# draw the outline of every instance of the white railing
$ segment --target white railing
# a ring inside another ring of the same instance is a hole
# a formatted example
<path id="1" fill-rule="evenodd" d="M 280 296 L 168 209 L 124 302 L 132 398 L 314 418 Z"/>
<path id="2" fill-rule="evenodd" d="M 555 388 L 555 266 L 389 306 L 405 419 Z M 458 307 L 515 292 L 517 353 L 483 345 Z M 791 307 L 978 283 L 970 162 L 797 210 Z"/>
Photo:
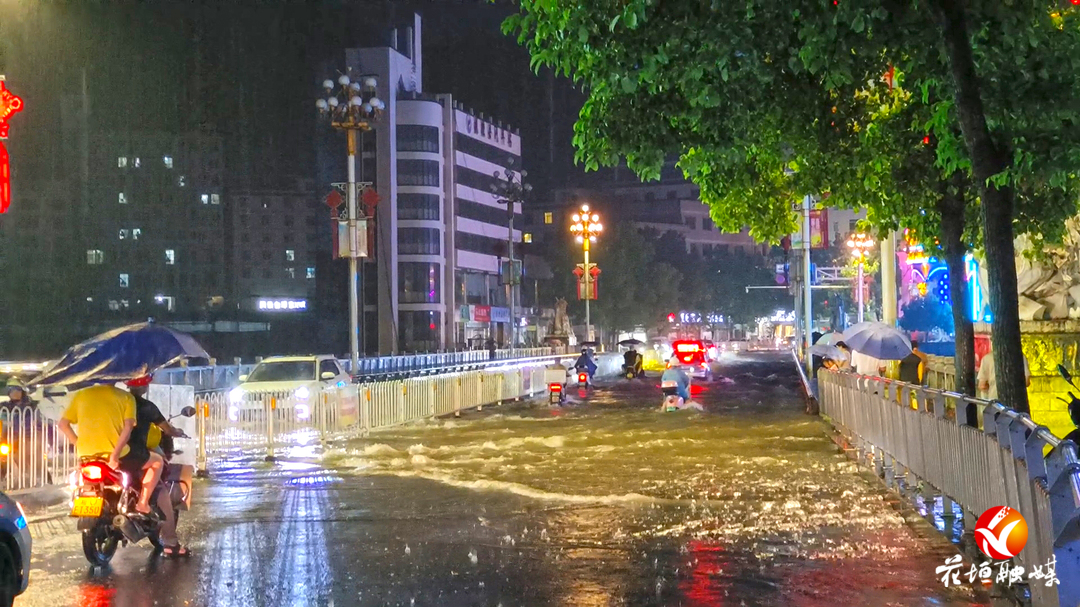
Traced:
<path id="1" fill-rule="evenodd" d="M 26 406 L 0 407 L 0 486 L 6 492 L 13 492 L 67 482 L 67 478 L 77 465 L 75 452 L 66 438 L 59 430 L 55 421 L 47 418 L 36 407 Z"/>
<path id="2" fill-rule="evenodd" d="M 1018 509 L 1029 523 L 1029 542 L 1016 560 L 1029 571 L 1056 556 L 1058 587 L 1049 587 L 1037 582 L 1029 586 L 1035 606 L 1080 605 L 1080 466 L 1075 443 L 1060 440 L 1026 416 L 1001 405 L 949 392 L 890 380 L 821 370 L 818 375 L 821 410 L 853 445 L 862 461 L 870 464 L 891 484 L 903 479 L 909 488 L 920 481 L 934 488 L 944 499 L 947 513 L 953 501 L 963 507 L 965 530 L 971 530 L 978 515 L 991 507 L 1008 506 Z"/>
<path id="3" fill-rule="evenodd" d="M 347 385 L 300 397 L 294 392 L 269 392 L 233 397 L 225 390 L 202 392 L 195 396 L 201 440 L 198 452 L 199 468 L 205 470 L 208 459 L 232 457 L 241 454 L 274 456 L 279 449 L 311 445 L 343 433 L 361 433 L 541 394 L 546 391 L 547 366 L 557 363 L 568 366 L 575 360 L 570 356 L 555 356 L 525 361 L 516 361 L 469 370 Z M 622 357 L 613 355 L 599 357 L 597 376 L 611 376 L 620 372 Z"/>

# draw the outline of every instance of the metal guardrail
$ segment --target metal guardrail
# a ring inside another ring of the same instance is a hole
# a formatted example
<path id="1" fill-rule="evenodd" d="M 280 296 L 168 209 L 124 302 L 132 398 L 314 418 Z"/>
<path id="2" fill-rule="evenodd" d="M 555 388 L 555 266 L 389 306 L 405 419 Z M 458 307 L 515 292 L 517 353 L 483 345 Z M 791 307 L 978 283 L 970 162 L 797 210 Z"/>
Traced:
<path id="1" fill-rule="evenodd" d="M 359 380 L 416 374 L 435 369 L 447 369 L 463 365 L 476 365 L 495 362 L 567 354 L 563 351 L 545 347 L 541 348 L 520 348 L 514 351 L 512 358 L 510 350 L 497 350 L 493 359 L 487 350 L 474 350 L 454 352 L 373 357 L 360 358 L 359 373 L 352 374 Z M 191 366 L 165 369 L 155 372 L 154 383 L 172 385 L 190 385 L 201 391 L 224 389 L 237 385 L 241 376 L 249 373 L 256 364 Z M 339 359 L 342 367 L 351 373 L 351 360 Z"/>
<path id="2" fill-rule="evenodd" d="M 546 391 L 546 369 L 553 363 L 572 364 L 573 356 L 560 355 L 512 362 L 494 363 L 484 368 L 398 379 L 374 381 L 337 387 L 305 396 L 290 392 L 233 393 L 224 390 L 201 393 L 195 396 L 199 427 L 198 467 L 205 471 L 209 460 L 246 455 L 274 455 L 280 449 L 311 444 L 335 435 L 361 433 L 536 395 Z M 622 358 L 618 355 L 599 357 L 597 375 L 615 375 L 621 371 Z"/>
<path id="3" fill-rule="evenodd" d="M 1029 523 L 1029 544 L 1015 560 L 1029 571 L 1056 556 L 1058 587 L 1036 583 L 1029 588 L 1035 606 L 1080 606 L 1080 464 L 1075 443 L 1062 441 L 1026 416 L 1001 405 L 951 392 L 884 379 L 821 370 L 818 376 L 822 413 L 830 417 L 833 425 L 853 443 L 862 462 L 869 463 L 891 484 L 910 475 L 908 486 L 919 480 L 934 488 L 944 499 L 947 513 L 953 501 L 963 507 L 965 531 L 973 529 L 977 516 L 988 508 L 1005 505 L 1018 509 Z"/>
<path id="4" fill-rule="evenodd" d="M 59 429 L 55 420 L 48 419 L 38 408 L 30 406 L 0 407 L 0 484 L 5 492 L 10 492 L 66 483 L 69 475 L 77 465 L 77 458 L 73 448 Z"/>

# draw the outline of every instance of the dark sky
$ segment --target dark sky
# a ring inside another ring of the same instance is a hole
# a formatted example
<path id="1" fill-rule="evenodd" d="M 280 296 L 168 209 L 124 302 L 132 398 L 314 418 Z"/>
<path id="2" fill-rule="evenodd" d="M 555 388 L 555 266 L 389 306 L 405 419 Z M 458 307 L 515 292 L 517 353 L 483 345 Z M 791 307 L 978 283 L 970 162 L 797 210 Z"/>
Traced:
<path id="1" fill-rule="evenodd" d="M 581 172 L 570 167 L 572 123 L 581 99 L 567 81 L 531 73 L 526 51 L 500 32 L 500 23 L 513 9 L 512 3 L 480 0 L 274 2 L 195 0 L 184 2 L 129 3 L 97 2 L 0 3 L 0 72 L 7 72 L 10 88 L 26 99 L 26 110 L 13 121 L 11 148 L 18 156 L 17 177 L 33 180 L 62 174 L 66 155 L 59 132 L 64 114 L 77 105 L 84 70 L 91 103 L 91 127 L 109 130 L 209 131 L 225 137 L 228 178 L 235 185 L 273 186 L 280 176 L 314 177 L 324 172 L 315 167 L 314 145 L 328 143 L 317 122 L 313 104 L 320 81 L 343 65 L 346 47 L 387 45 L 391 26 L 410 24 L 413 11 L 422 14 L 425 91 L 452 93 L 468 106 L 522 129 L 526 165 L 538 187 L 565 185 Z M 549 128 L 553 100 L 555 128 Z"/>

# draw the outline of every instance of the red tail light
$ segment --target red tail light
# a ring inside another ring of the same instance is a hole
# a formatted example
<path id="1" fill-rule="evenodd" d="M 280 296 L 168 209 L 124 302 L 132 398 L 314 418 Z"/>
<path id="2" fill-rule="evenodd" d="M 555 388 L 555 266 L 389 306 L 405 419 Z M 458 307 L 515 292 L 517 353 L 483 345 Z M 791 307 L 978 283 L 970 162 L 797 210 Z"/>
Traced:
<path id="1" fill-rule="evenodd" d="M 556 383 L 553 383 L 549 384 L 549 390 L 552 392 L 561 392 L 563 388 L 562 384 Z"/>
<path id="2" fill-rule="evenodd" d="M 588 377 L 586 373 L 579 373 L 578 378 L 579 383 L 583 383 L 587 382 Z"/>
<path id="3" fill-rule="evenodd" d="M 116 473 L 106 465 L 98 462 L 93 462 L 83 466 L 81 470 L 83 479 L 89 482 L 115 482 L 117 478 Z"/>

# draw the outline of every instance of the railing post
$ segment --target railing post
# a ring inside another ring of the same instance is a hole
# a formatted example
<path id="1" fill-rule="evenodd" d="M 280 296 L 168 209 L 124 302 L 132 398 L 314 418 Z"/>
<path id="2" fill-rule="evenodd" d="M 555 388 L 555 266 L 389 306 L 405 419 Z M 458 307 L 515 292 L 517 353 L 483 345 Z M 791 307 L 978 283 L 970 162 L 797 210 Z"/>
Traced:
<path id="1" fill-rule="evenodd" d="M 276 409 L 276 396 L 270 396 L 268 401 L 266 398 L 263 399 L 264 409 L 267 419 L 267 443 L 266 448 L 267 450 L 266 461 L 274 461 L 275 457 L 274 442 L 274 433 Z"/>
<path id="2" fill-rule="evenodd" d="M 210 406 L 209 401 L 205 400 L 199 402 L 197 408 L 198 445 L 197 450 L 196 477 L 204 478 L 208 476 L 206 437 L 207 432 L 206 427 L 210 412 Z"/>

